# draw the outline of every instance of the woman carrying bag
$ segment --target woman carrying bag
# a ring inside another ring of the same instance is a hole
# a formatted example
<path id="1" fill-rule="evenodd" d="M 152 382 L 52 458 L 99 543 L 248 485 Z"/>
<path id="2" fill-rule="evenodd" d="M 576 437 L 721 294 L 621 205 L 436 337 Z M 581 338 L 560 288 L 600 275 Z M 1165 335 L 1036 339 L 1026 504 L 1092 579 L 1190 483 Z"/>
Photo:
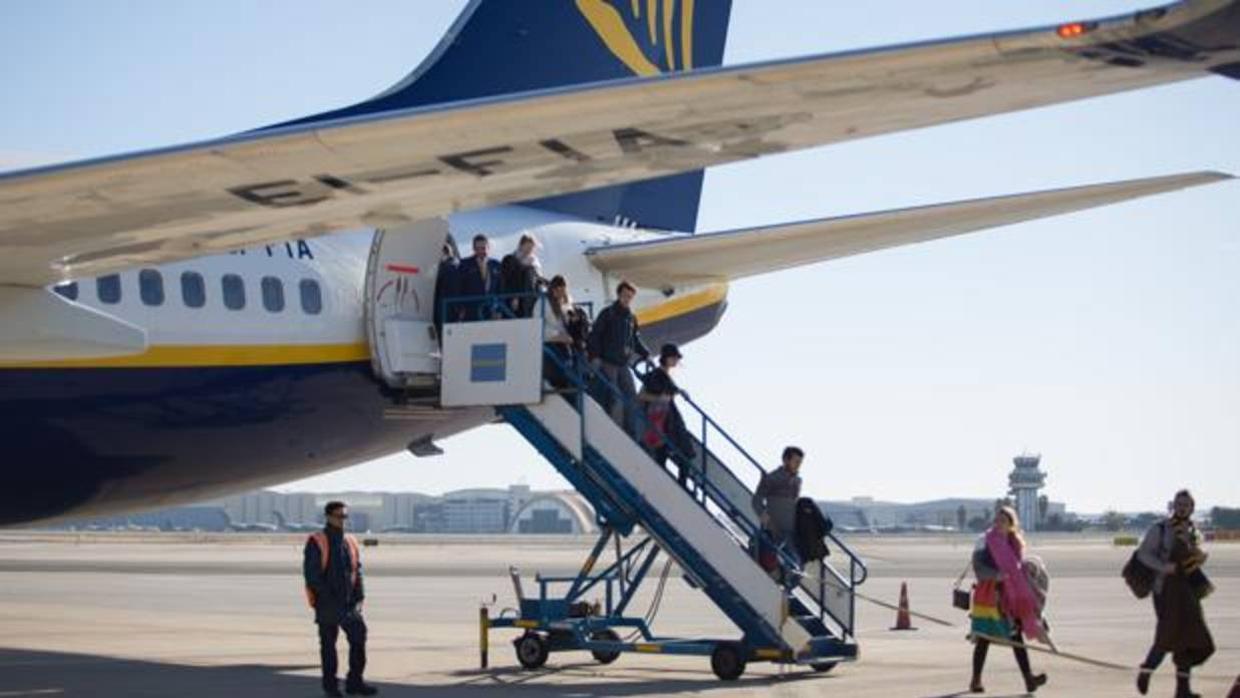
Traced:
<path id="1" fill-rule="evenodd" d="M 1032 693 L 1047 682 L 1046 674 L 1033 674 L 1022 637 L 1048 642 L 1046 627 L 1041 618 L 1041 608 L 1038 596 L 1031 585 L 1023 562 L 1026 545 L 1020 530 L 1017 513 L 1007 506 L 997 509 L 992 527 L 979 540 L 973 554 L 972 564 L 977 580 L 973 590 L 970 637 L 975 643 L 972 665 L 972 678 L 969 689 L 973 693 L 985 692 L 981 678 L 991 640 L 1007 640 L 1015 644 L 1014 653 L 1028 692 Z"/>

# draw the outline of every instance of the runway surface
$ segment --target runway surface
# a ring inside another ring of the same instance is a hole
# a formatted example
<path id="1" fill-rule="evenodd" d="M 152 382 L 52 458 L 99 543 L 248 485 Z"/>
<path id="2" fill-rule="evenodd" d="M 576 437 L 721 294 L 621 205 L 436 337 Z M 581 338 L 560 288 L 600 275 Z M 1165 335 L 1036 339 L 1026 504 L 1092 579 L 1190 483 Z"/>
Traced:
<path id="1" fill-rule="evenodd" d="M 0 696 L 318 696 L 317 637 L 301 591 L 300 564 L 303 535 L 45 534 L 0 531 Z M 901 582 L 908 581 L 913 609 L 954 622 L 953 628 L 916 620 L 917 632 L 890 632 L 894 612 L 859 603 L 861 659 L 825 675 L 752 663 L 740 681 L 725 684 L 713 677 L 706 658 L 626 655 L 610 666 L 598 666 L 584 653 L 553 654 L 546 670 L 520 672 L 508 642 L 513 633 L 493 632 L 490 670 L 478 669 L 478 606 L 497 594 L 499 608 L 513 603 L 507 565 L 521 566 L 531 591 L 533 573 L 574 574 L 592 542 L 576 538 L 501 537 L 489 538 L 382 536 L 380 546 L 363 550 L 369 593 L 365 612 L 370 629 L 368 678 L 388 696 L 558 696 L 562 697 L 687 695 L 868 696 L 929 698 L 962 694 L 968 683 L 971 646 L 964 640 L 967 618 L 949 605 L 951 584 L 969 558 L 971 536 L 858 538 L 854 542 L 872 566 L 865 593 L 894 602 Z M 1031 541 L 1053 574 L 1049 615 L 1059 649 L 1133 666 L 1141 660 L 1154 632 L 1151 603 L 1132 598 L 1117 574 L 1132 549 L 1113 546 L 1110 539 L 1046 536 Z M 1207 570 L 1219 590 L 1204 603 L 1218 649 L 1194 686 L 1205 696 L 1225 696 L 1240 669 L 1240 543 L 1213 544 Z M 666 635 L 736 637 L 737 632 L 706 598 L 677 579 L 671 581 L 655 629 Z M 1035 654 L 1035 670 L 1049 672 L 1050 682 L 1038 696 L 1134 696 L 1133 675 Z M 1025 694 L 1010 651 L 992 647 L 985 679 L 991 697 Z M 1172 695 L 1170 661 L 1154 679 L 1151 695 Z M 636 609 L 643 613 L 649 598 L 638 597 Z"/>

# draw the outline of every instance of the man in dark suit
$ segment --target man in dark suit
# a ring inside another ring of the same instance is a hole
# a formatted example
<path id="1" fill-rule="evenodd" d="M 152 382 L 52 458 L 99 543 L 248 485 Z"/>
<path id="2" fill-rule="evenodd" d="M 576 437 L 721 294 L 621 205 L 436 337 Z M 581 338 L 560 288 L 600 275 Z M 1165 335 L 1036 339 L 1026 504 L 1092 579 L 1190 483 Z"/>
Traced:
<path id="1" fill-rule="evenodd" d="M 489 257 L 489 240 L 485 235 L 479 234 L 473 238 L 472 244 L 474 255 L 460 263 L 457 274 L 459 295 L 465 297 L 495 296 L 499 294 L 502 274 L 499 262 Z M 466 321 L 489 319 L 491 314 L 489 309 L 494 300 L 490 299 L 463 305 L 460 309 L 460 319 Z"/>

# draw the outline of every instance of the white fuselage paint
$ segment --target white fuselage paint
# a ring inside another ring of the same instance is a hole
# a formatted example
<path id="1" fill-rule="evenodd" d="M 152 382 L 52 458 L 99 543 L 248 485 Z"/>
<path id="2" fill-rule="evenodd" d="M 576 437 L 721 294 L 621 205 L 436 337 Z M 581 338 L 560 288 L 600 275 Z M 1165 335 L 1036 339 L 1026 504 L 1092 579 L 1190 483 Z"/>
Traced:
<path id="1" fill-rule="evenodd" d="M 363 323 L 363 281 L 374 230 L 364 229 L 154 267 L 162 278 L 165 299 L 157 306 L 143 302 L 137 269 L 120 274 L 122 290 L 119 303 L 104 303 L 99 298 L 96 280 L 81 281 L 77 301 L 147 330 L 149 346 L 316 345 L 362 343 L 366 341 Z M 516 249 L 520 236 L 531 233 L 539 242 L 538 256 L 545 276 L 564 275 L 576 303 L 590 303 L 596 312 L 614 299 L 614 286 L 620 279 L 608 278 L 590 263 L 584 252 L 591 247 L 638 242 L 666 236 L 662 233 L 603 225 L 521 207 L 505 207 L 455 214 L 448 219 L 452 236 L 464 261 L 472 255 L 471 239 L 480 232 L 490 239 L 490 256 L 497 260 Z M 203 277 L 207 302 L 200 308 L 188 307 L 182 297 L 182 274 L 197 273 Z M 223 280 L 226 275 L 239 275 L 245 286 L 245 307 L 228 309 L 223 300 Z M 318 283 L 322 293 L 322 312 L 313 315 L 302 310 L 299 288 L 303 280 Z M 283 288 L 284 310 L 275 313 L 264 308 L 263 279 L 276 278 Z M 637 309 L 648 308 L 667 300 L 668 294 L 658 289 L 640 289 L 634 304 Z M 426 270 L 434 269 L 438 260 L 410 260 Z M 692 292 L 694 288 L 675 289 L 676 296 Z"/>

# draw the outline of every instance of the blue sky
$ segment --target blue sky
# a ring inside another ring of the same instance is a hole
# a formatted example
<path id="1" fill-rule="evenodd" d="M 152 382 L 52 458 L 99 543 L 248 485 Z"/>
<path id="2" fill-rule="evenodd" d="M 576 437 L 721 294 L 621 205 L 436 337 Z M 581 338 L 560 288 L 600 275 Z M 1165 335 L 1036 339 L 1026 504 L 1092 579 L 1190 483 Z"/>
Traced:
<path id="1" fill-rule="evenodd" d="M 715 334 L 689 346 L 681 381 L 754 451 L 772 459 L 786 442 L 807 450 L 806 489 L 818 497 L 911 500 L 953 495 L 999 496 L 1013 455 L 1025 449 L 1043 453 L 1050 495 L 1078 510 L 1158 509 L 1176 487 L 1191 486 L 1202 503 L 1240 503 L 1240 186 L 1231 182 L 1118 206 L 809 267 L 733 284 L 728 314 Z M 414 67 L 453 19 L 464 2 L 70 2 L 52 1 L 0 7 L 0 74 L 7 106 L 0 118 L 0 169 L 134 150 L 221 135 L 357 101 L 383 90 Z M 698 229 L 713 230 L 1200 169 L 1240 172 L 1240 83 L 1213 79 L 871 139 L 719 168 L 709 172 Z M 728 64 L 1030 26 L 1139 9 L 1149 1 L 1078 0 L 1065 18 L 1059 4 L 1034 0 L 840 3 L 735 0 L 726 60 Z M 289 485 L 298 489 L 410 489 L 433 492 L 522 481 L 538 487 L 563 487 L 556 473 L 504 426 L 446 440 L 447 455 L 434 461 L 398 456 Z"/>

